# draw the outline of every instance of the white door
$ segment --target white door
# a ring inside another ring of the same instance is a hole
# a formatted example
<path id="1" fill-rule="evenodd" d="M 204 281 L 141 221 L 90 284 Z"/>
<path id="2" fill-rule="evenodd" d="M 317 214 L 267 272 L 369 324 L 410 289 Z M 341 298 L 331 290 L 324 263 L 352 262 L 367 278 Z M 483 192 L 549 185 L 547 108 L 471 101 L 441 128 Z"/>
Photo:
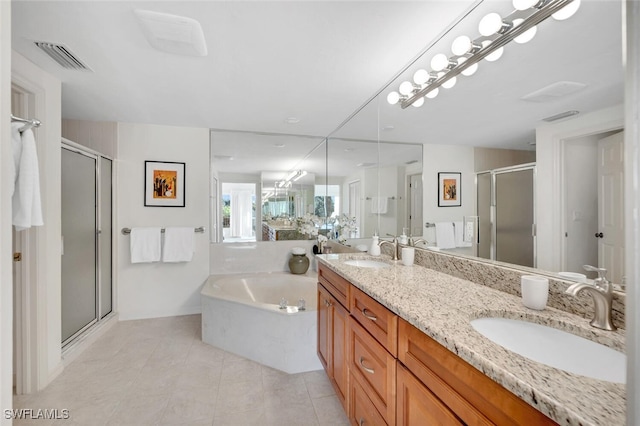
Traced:
<path id="1" fill-rule="evenodd" d="M 348 216 L 356 218 L 356 226 L 357 228 L 356 237 L 360 237 L 361 215 L 360 217 L 361 194 L 360 196 L 361 183 L 359 180 L 349 183 Z"/>
<path id="2" fill-rule="evenodd" d="M 607 278 L 612 282 L 621 283 L 624 270 L 624 202 L 623 198 L 624 170 L 624 151 L 623 146 L 624 132 L 620 132 L 598 141 L 598 228 L 594 235 L 598 240 L 598 266 L 608 270 Z"/>
<path id="3" fill-rule="evenodd" d="M 423 220 L 422 209 L 422 196 L 423 192 L 422 187 L 422 174 L 409 175 L 409 206 L 408 210 L 409 212 L 408 222 L 410 230 L 410 234 L 413 236 L 423 236 L 423 231 L 422 224 Z"/>

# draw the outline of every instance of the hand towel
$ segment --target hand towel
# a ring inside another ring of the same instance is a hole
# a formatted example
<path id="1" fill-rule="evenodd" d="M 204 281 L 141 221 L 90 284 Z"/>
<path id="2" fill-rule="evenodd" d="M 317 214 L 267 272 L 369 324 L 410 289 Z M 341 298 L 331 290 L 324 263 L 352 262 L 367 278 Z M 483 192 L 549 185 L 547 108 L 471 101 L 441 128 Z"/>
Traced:
<path id="1" fill-rule="evenodd" d="M 456 248 L 453 222 L 438 222 L 435 224 L 436 232 L 436 245 L 441 249 L 447 249 Z"/>
<path id="2" fill-rule="evenodd" d="M 17 231 L 25 230 L 33 226 L 43 226 L 43 220 L 41 206 L 39 178 L 39 169 L 34 134 L 30 128 L 20 133 L 20 129 L 25 125 L 21 123 L 12 123 L 12 142 L 14 162 L 10 168 L 11 179 L 10 183 L 12 198 L 12 221 Z"/>
<path id="3" fill-rule="evenodd" d="M 454 227 L 455 243 L 456 247 L 470 247 L 472 246 L 471 242 L 468 242 L 464 241 L 464 226 L 462 221 L 458 221 L 454 223 Z"/>
<path id="4" fill-rule="evenodd" d="M 388 198 L 386 197 L 372 197 L 371 204 L 371 213 L 374 214 L 386 214 L 388 209 Z"/>
<path id="5" fill-rule="evenodd" d="M 146 227 L 142 228 L 131 228 L 130 239 L 131 263 L 147 263 L 160 261 L 161 255 L 161 228 L 157 227 Z"/>
<path id="6" fill-rule="evenodd" d="M 194 227 L 168 227 L 165 231 L 164 245 L 162 259 L 163 262 L 188 262 L 192 260 L 194 249 Z"/>

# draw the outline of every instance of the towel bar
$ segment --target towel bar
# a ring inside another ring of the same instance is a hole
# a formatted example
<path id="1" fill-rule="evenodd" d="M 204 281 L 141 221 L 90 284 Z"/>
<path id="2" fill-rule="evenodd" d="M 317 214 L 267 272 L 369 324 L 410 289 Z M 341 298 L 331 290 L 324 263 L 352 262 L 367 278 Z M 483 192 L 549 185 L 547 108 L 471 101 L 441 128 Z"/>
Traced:
<path id="1" fill-rule="evenodd" d="M 194 228 L 194 232 L 199 233 L 204 233 L 205 231 L 205 227 L 203 226 L 199 227 Z M 121 233 L 124 235 L 129 235 L 131 232 L 131 228 L 122 228 Z M 161 228 L 161 232 L 163 233 L 165 232 L 165 228 Z"/>

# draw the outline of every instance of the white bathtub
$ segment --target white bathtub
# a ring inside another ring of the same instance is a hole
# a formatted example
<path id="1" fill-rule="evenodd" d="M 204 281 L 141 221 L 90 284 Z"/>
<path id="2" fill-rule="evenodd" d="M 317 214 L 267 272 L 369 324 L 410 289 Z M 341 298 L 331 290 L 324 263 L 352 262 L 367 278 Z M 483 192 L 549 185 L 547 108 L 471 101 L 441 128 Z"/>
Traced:
<path id="1" fill-rule="evenodd" d="M 263 364 L 292 374 L 307 371 L 317 370 L 323 368 L 316 354 L 317 336 L 317 280 L 315 275 L 293 275 L 288 272 L 211 275 L 204 284 L 201 292 L 202 310 L 202 341 L 212 345 Z M 306 310 L 300 311 L 297 306 L 301 297 L 306 303 Z M 279 305 L 282 298 L 288 300 L 288 309 L 280 309 Z"/>

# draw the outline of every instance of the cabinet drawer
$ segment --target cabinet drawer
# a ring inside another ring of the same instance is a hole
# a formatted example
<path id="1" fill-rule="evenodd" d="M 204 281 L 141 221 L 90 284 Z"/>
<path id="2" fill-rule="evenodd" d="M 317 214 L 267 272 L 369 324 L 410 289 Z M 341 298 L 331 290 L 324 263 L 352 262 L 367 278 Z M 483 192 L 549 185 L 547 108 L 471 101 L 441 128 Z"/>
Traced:
<path id="1" fill-rule="evenodd" d="M 349 324 L 349 366 L 351 372 L 359 382 L 376 408 L 381 414 L 387 423 L 393 424 L 395 419 L 396 370 L 396 359 L 383 348 L 360 324 L 352 320 Z"/>
<path id="2" fill-rule="evenodd" d="M 555 425 L 556 423 L 500 385 L 489 378 L 474 367 L 404 320 L 400 318 L 398 336 L 398 359 L 427 387 L 466 424 L 475 425 L 495 424 L 502 425 L 520 425 L 524 424 L 547 425 Z"/>
<path id="3" fill-rule="evenodd" d="M 398 317 L 388 309 L 356 287 L 352 287 L 351 291 L 349 304 L 351 315 L 358 320 L 363 327 L 381 344 L 395 357 L 397 354 L 397 325 Z"/>
<path id="4" fill-rule="evenodd" d="M 365 391 L 356 379 L 352 376 L 349 382 L 350 384 L 350 393 L 349 397 L 350 405 L 348 413 L 352 424 L 358 426 L 368 426 L 387 425 L 380 413 L 377 410 L 374 405 L 368 397 Z"/>
<path id="5" fill-rule="evenodd" d="M 407 370 L 400 363 L 397 368 L 397 426 L 449 425 L 463 425 L 459 418 L 454 414 L 426 387 Z"/>
<path id="6" fill-rule="evenodd" d="M 352 286 L 349 282 L 326 266 L 320 263 L 318 270 L 318 280 L 331 294 L 337 301 L 345 307 L 348 307 L 349 297 L 350 290 Z"/>

